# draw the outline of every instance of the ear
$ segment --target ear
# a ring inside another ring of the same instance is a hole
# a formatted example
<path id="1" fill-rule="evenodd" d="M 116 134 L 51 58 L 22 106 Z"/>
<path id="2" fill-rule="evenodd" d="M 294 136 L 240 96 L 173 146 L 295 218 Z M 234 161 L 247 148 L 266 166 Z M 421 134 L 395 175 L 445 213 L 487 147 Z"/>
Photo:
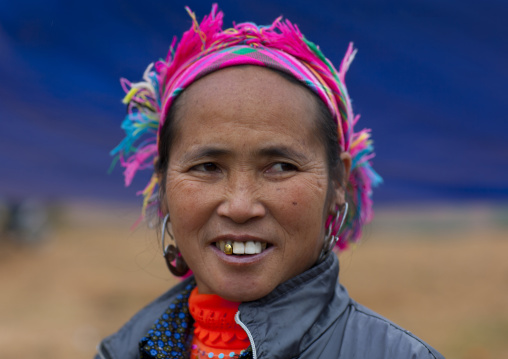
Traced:
<path id="1" fill-rule="evenodd" d="M 351 156 L 349 152 L 342 152 L 340 155 L 340 159 L 343 165 L 344 170 L 343 177 L 343 182 L 341 186 L 346 187 L 349 179 L 352 163 L 352 161 Z"/>
<path id="2" fill-rule="evenodd" d="M 166 204 L 164 200 L 163 199 L 159 199 L 160 203 L 159 202 L 159 207 L 163 217 L 168 214 L 169 214 L 169 212 Z"/>
<path id="3" fill-rule="evenodd" d="M 331 213 L 335 213 L 337 207 L 341 207 L 345 202 L 345 195 L 351 169 L 352 162 L 350 152 L 342 152 L 340 155 L 340 159 L 342 163 L 343 169 L 343 173 L 342 182 L 334 181 L 334 188 L 335 194 L 333 203 L 331 203 Z"/>
<path id="4" fill-rule="evenodd" d="M 164 216 L 169 213 L 169 209 L 167 206 L 166 195 L 166 191 L 165 184 L 166 186 L 166 181 L 167 180 L 163 179 L 163 174 L 159 173 L 157 174 L 158 186 L 158 192 L 159 208 L 163 215 Z"/>

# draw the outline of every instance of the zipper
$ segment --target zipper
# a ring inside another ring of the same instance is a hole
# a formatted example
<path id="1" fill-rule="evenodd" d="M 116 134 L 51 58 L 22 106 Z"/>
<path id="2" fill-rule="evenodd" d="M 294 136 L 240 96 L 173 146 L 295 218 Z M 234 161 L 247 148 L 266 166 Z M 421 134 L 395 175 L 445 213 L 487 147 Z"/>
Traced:
<path id="1" fill-rule="evenodd" d="M 97 352 L 100 358 L 103 359 L 112 359 L 112 358 L 107 352 L 102 349 L 104 349 L 102 341 L 97 347 Z"/>
<path id="2" fill-rule="evenodd" d="M 240 311 L 237 311 L 234 318 L 236 323 L 239 324 L 246 333 L 248 336 L 249 340 L 251 344 L 253 359 L 257 359 L 257 356 L 256 349 L 252 334 L 251 333 L 245 324 L 241 321 L 240 316 Z"/>

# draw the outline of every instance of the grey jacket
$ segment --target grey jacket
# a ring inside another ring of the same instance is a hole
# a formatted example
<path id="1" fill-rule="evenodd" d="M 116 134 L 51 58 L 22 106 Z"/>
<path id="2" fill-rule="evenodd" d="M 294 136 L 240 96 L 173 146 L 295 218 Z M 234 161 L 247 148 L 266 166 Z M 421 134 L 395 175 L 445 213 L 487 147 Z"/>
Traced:
<path id="1" fill-rule="evenodd" d="M 242 303 L 236 316 L 236 320 L 246 331 L 249 336 L 253 350 L 253 358 L 263 359 L 288 358 L 302 358 L 379 359 L 444 358 L 438 352 L 412 334 L 352 300 L 343 286 L 337 282 L 339 267 L 337 257 L 331 254 L 326 260 L 298 276 L 280 285 L 269 295 L 257 301 Z M 115 334 L 99 343 L 97 359 L 139 359 L 138 343 L 191 279 L 189 278 L 173 288 L 139 312 Z"/>

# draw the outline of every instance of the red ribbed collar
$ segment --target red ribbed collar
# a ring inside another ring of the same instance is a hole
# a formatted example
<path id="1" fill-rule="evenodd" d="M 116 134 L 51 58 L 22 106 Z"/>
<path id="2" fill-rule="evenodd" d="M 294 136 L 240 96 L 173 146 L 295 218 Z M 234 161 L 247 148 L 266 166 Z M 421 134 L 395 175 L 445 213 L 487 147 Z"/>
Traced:
<path id="1" fill-rule="evenodd" d="M 190 312 L 195 321 L 194 326 L 194 335 L 199 341 L 209 347 L 216 348 L 244 349 L 250 345 L 247 335 L 243 329 L 235 322 L 234 317 L 238 309 L 240 303 L 226 300 L 217 295 L 203 294 L 199 294 L 197 287 L 192 290 L 188 301 Z"/>

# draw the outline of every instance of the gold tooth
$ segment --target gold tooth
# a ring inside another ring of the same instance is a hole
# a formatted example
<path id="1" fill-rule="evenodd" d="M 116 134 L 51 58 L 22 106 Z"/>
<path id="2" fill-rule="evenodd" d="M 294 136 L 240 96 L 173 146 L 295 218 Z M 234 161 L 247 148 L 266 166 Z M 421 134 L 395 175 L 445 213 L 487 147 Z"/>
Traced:
<path id="1" fill-rule="evenodd" d="M 228 241 L 225 245 L 224 248 L 224 253 L 227 255 L 232 255 L 233 253 L 233 248 L 231 242 Z"/>

